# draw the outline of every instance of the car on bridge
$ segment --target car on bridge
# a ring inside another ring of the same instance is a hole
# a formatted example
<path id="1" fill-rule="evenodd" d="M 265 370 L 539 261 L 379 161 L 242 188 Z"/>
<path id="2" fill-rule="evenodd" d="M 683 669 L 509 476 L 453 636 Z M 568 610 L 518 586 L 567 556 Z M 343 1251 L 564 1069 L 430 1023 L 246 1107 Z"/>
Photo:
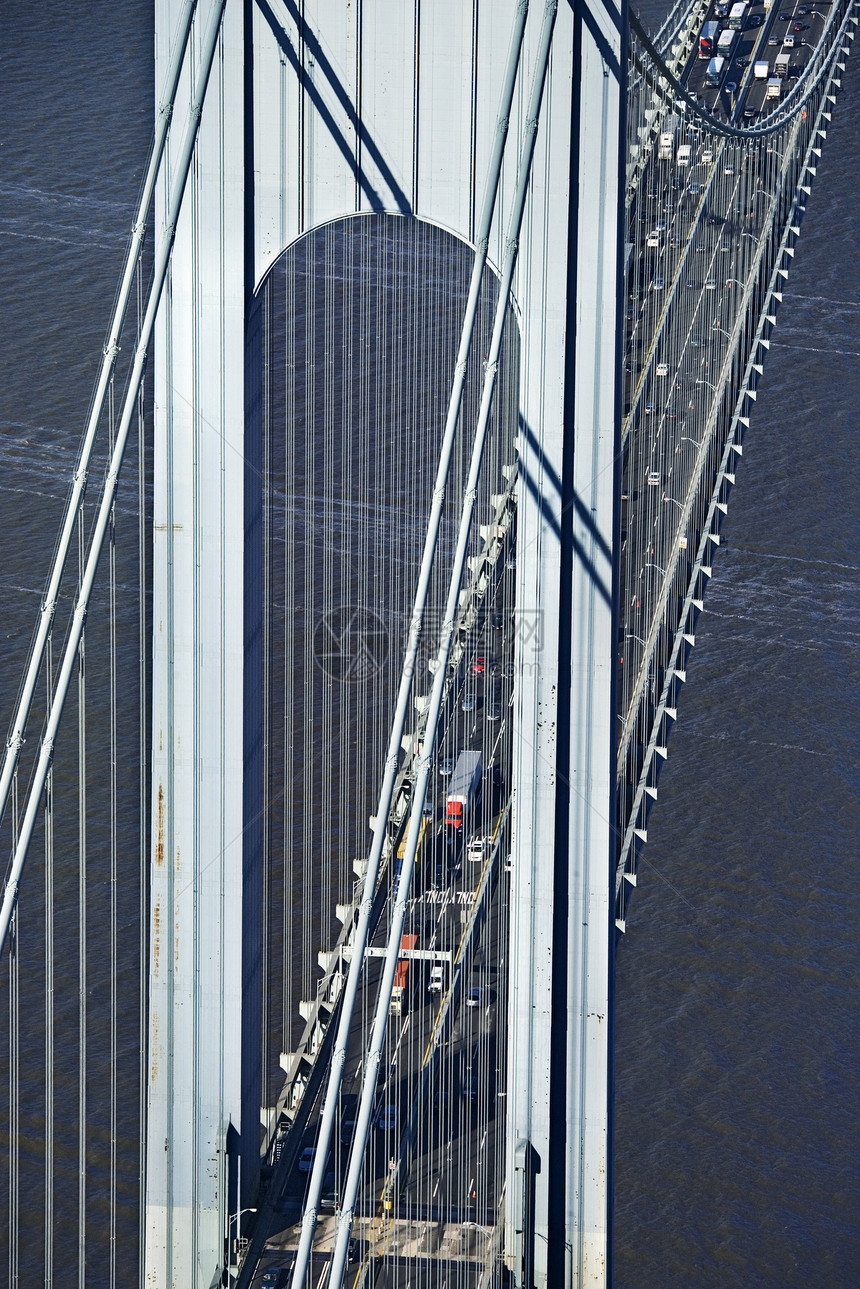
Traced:
<path id="1" fill-rule="evenodd" d="M 316 1153 L 316 1147 L 310 1146 L 303 1149 L 298 1161 L 298 1171 L 308 1173 L 312 1170 Z"/>
<path id="2" fill-rule="evenodd" d="M 482 862 L 485 856 L 489 851 L 492 844 L 492 838 L 485 836 L 474 836 L 468 845 L 467 859 L 472 862 Z"/>
<path id="3" fill-rule="evenodd" d="M 764 24 L 764 15 L 756 14 L 750 17 L 748 25 L 751 28 L 758 27 Z"/>
<path id="4" fill-rule="evenodd" d="M 289 1282 L 289 1271 L 285 1268 L 271 1268 L 264 1273 L 259 1283 L 259 1289 L 286 1289 Z"/>

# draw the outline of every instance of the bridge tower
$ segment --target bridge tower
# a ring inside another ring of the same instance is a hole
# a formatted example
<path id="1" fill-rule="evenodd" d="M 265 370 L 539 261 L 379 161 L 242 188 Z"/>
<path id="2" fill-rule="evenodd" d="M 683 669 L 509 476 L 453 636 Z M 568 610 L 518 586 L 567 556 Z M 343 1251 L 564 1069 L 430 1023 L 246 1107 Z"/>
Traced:
<path id="1" fill-rule="evenodd" d="M 523 0 L 327 3 L 323 0 L 199 0 L 195 31 L 222 22 L 160 315 L 155 353 L 153 824 L 147 1150 L 146 1274 L 149 1285 L 217 1284 L 244 1209 L 254 1204 L 260 1128 L 260 741 L 258 489 L 245 417 L 245 327 L 254 293 L 285 248 L 327 221 L 379 213 L 432 222 L 472 245 L 516 11 Z M 512 191 L 531 87 L 545 20 L 554 28 L 513 295 L 521 330 L 517 611 L 534 626 L 517 655 L 507 1183 L 505 1255 L 519 1285 L 600 1285 L 608 1275 L 613 918 L 613 575 L 623 114 L 626 68 L 626 6 L 592 0 L 546 5 L 535 0 L 528 16 L 501 191 Z M 184 3 L 156 0 L 157 84 L 163 80 Z M 507 213 L 503 196 L 490 239 L 490 263 L 504 260 Z M 172 156 L 159 194 L 158 220 L 167 208 Z M 178 102 L 191 100 L 195 88 L 187 72 Z M 206 41 L 202 33 L 191 38 L 198 64 Z"/>

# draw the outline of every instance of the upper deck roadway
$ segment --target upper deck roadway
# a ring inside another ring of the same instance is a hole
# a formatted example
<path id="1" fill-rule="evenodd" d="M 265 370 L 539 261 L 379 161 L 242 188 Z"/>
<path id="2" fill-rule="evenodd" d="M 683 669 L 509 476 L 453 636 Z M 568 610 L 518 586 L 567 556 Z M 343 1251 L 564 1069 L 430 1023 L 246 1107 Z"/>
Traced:
<path id="1" fill-rule="evenodd" d="M 765 109 L 767 78 L 755 78 L 754 63 L 768 61 L 768 77 L 776 76 L 775 63 L 777 55 L 785 52 L 790 55 L 786 89 L 805 69 L 812 48 L 816 46 L 822 34 L 832 0 L 807 1 L 794 0 L 765 7 L 763 0 L 753 0 L 748 4 L 743 29 L 737 32 L 731 57 L 725 60 L 720 86 L 716 87 L 707 84 L 708 59 L 699 57 L 695 50 L 687 65 L 682 82 L 704 107 L 716 117 L 738 126 L 754 124 Z M 718 21 L 722 30 L 727 29 L 730 4 L 711 5 L 705 21 Z M 727 11 L 723 18 L 717 18 L 717 8 Z"/>

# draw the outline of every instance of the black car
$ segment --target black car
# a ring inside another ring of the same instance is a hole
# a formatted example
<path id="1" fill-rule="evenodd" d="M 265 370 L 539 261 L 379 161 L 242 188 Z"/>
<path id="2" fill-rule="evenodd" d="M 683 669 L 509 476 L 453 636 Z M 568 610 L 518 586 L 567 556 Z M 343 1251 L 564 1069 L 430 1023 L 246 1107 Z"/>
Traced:
<path id="1" fill-rule="evenodd" d="M 263 1276 L 260 1282 L 260 1289 L 286 1289 L 289 1279 L 288 1271 L 284 1268 L 274 1268 L 266 1271 Z"/>
<path id="2" fill-rule="evenodd" d="M 763 25 L 764 21 L 763 15 L 755 14 L 750 17 L 748 26 L 751 28 Z"/>

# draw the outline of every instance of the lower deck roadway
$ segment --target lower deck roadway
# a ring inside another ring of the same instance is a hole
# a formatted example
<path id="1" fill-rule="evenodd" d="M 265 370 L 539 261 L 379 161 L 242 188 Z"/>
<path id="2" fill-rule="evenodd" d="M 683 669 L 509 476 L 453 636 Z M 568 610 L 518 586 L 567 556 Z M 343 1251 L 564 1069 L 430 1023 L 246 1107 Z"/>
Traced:
<path id="1" fill-rule="evenodd" d="M 431 988 L 432 959 L 410 959 L 402 1011 L 390 1013 L 353 1236 L 376 1257 L 417 1258 L 438 1268 L 449 1259 L 484 1262 L 486 1239 L 474 1233 L 494 1229 L 501 1187 L 503 1115 L 495 1112 L 504 1105 L 504 1035 L 498 1036 L 498 1017 L 504 1017 L 508 871 L 499 845 L 494 885 L 488 887 L 483 927 L 462 962 L 459 993 L 435 1055 L 430 1060 L 424 1101 L 418 1098 L 421 1076 L 443 995 Z M 512 571 L 503 575 L 495 600 L 469 645 L 449 706 L 447 724 L 438 749 L 429 818 L 422 831 L 404 933 L 416 936 L 414 949 L 439 953 L 447 985 L 491 848 L 477 861 L 469 860 L 469 839 L 496 836 L 507 795 L 511 716 Z M 376 1001 L 382 958 L 369 957 L 361 986 L 345 1062 L 339 1118 L 324 1185 L 313 1258 L 328 1259 L 360 1093 L 364 1051 Z M 447 774 L 463 748 L 481 749 L 485 768 L 483 792 L 465 833 L 454 833 L 444 820 Z M 296 1168 L 286 1179 L 277 1206 L 284 1228 L 270 1240 L 256 1275 L 273 1266 L 289 1266 L 298 1241 L 302 1204 L 309 1174 Z M 412 1133 L 409 1160 L 389 1205 L 385 1203 L 386 1188 L 402 1144 Z M 303 1151 L 315 1146 L 319 1105 L 300 1144 Z M 387 918 L 384 914 L 371 947 L 383 947 Z"/>
<path id="2" fill-rule="evenodd" d="M 386 1049 L 387 1065 L 378 1085 L 372 1135 L 353 1233 L 361 1253 L 380 1258 L 431 1260 L 436 1264 L 450 1260 L 483 1262 L 496 1218 L 499 1197 L 501 1152 L 495 1112 L 503 1105 L 504 1051 L 498 1051 L 497 1027 L 507 928 L 504 921 L 491 913 L 486 932 L 467 967 L 456 1015 L 440 1055 L 438 1076 L 430 1081 L 429 1105 L 417 1105 L 417 1130 L 410 1173 L 395 1200 L 394 1211 L 386 1211 L 382 1201 L 384 1186 L 415 1100 L 418 1073 L 438 1012 L 439 996 L 426 988 L 431 964 L 417 961 L 410 967 L 419 969 L 406 1015 L 391 1017 Z M 352 1122 L 360 1088 L 362 1036 L 357 1032 L 347 1055 L 340 1137 L 335 1143 L 314 1246 L 314 1258 L 326 1261 L 333 1245 L 337 1196 L 346 1170 Z M 299 1239 L 301 1203 L 307 1175 L 295 1170 L 285 1187 L 280 1208 L 287 1225 L 267 1242 L 267 1254 L 257 1270 L 290 1265 Z M 435 926 L 429 940 L 455 947 L 462 929 L 459 914 L 465 906 L 456 899 L 442 899 L 430 905 Z M 362 1006 L 374 1001 L 380 966 L 371 960 Z M 497 906 L 506 896 L 508 876 L 503 867 L 492 899 Z M 380 1112 L 387 1106 L 395 1107 L 395 1127 L 380 1124 Z M 476 979 L 483 994 L 479 1005 L 468 1006 L 469 992 Z M 305 1142 L 312 1146 L 316 1123 L 307 1132 Z"/>

